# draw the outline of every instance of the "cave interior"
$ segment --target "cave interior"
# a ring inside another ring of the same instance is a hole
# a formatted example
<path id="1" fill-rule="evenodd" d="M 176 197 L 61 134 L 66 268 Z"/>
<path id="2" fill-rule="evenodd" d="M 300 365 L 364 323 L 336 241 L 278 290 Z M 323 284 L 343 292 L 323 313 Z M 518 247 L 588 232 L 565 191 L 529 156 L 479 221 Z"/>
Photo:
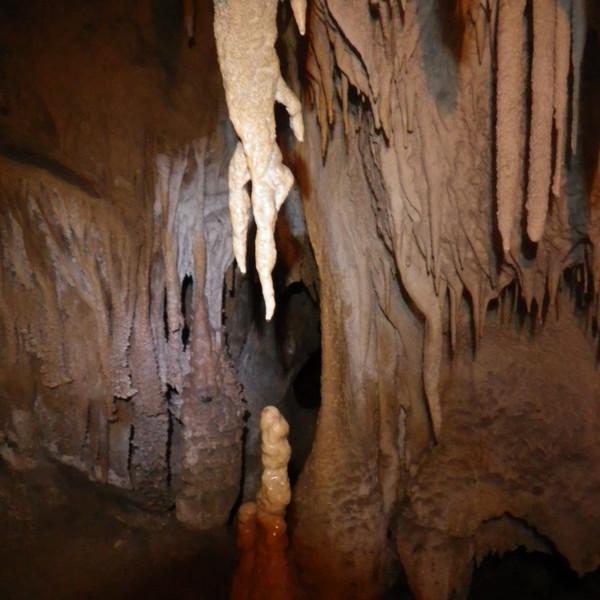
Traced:
<path id="1" fill-rule="evenodd" d="M 289 423 L 291 498 L 287 513 L 286 566 L 294 575 L 288 598 L 453 600 L 600 598 L 600 67 L 600 5 L 594 0 L 134 0 L 0 0 L 0 533 L 0 596 L 4 598 L 228 598 L 239 554 L 235 546 L 236 510 L 255 498 L 261 485 L 260 410 L 275 405 Z M 281 594 L 247 589 L 244 600 L 287 600 Z"/>

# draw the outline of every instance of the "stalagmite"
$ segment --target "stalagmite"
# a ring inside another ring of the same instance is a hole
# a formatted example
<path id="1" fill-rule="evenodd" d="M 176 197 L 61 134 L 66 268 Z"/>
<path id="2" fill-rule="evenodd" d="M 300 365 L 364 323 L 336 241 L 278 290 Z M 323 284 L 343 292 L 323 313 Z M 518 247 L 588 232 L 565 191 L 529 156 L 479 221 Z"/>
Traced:
<path id="1" fill-rule="evenodd" d="M 552 187 L 552 192 L 557 198 L 561 192 L 562 173 L 565 159 L 567 124 L 567 112 L 569 92 L 569 87 L 568 83 L 570 62 L 571 30 L 570 20 L 571 6 L 571 0 L 560 0 L 556 4 L 555 44 L 556 42 L 554 85 L 554 119 L 556 131 L 556 154 L 554 164 L 554 175 Z"/>
<path id="2" fill-rule="evenodd" d="M 523 167 L 522 163 L 525 132 L 524 115 L 525 99 L 525 81 L 527 69 L 527 60 L 525 48 L 526 28 L 524 18 L 525 0 L 508 0 L 499 3 L 497 34 L 497 103 L 496 126 L 497 149 L 496 166 L 498 227 L 501 235 L 504 253 L 508 254 L 511 249 L 515 222 L 519 220 L 522 192 Z"/>
<path id="3" fill-rule="evenodd" d="M 235 573 L 232 587 L 231 600 L 290 600 L 293 596 L 293 581 L 292 568 L 286 552 L 288 546 L 287 527 L 285 520 L 285 512 L 291 497 L 287 469 L 291 451 L 288 441 L 289 425 L 275 406 L 267 406 L 262 410 L 260 424 L 262 440 L 262 455 L 263 471 L 261 487 L 257 496 L 257 501 L 244 503 L 238 511 L 238 526 L 237 545 L 241 553 L 239 566 Z"/>
<path id="4" fill-rule="evenodd" d="M 277 257 L 273 233 L 278 211 L 285 200 L 294 182 L 293 175 L 282 162 L 281 153 L 275 141 L 276 133 L 274 111 L 275 100 L 284 105 L 290 117 L 290 125 L 297 139 L 302 142 L 304 133 L 300 102 L 282 78 L 277 55 L 274 46 L 277 35 L 277 0 L 215 0 L 214 30 L 219 64 L 221 69 L 230 119 L 240 140 L 230 163 L 229 180 L 230 208 L 234 239 L 234 253 L 242 274 L 246 269 L 246 242 L 250 203 L 256 225 L 256 267 L 260 278 L 265 304 L 265 315 L 268 321 L 272 316 L 275 306 L 274 292 L 271 274 Z M 303 33 L 305 25 L 306 0 L 292 0 L 292 7 L 299 29 Z M 245 186 L 252 181 L 252 199 L 248 195 Z"/>
<path id="5" fill-rule="evenodd" d="M 260 423 L 262 442 L 262 455 L 263 471 L 260 488 L 257 497 L 257 503 L 260 511 L 270 514 L 283 516 L 291 498 L 290 486 L 287 471 L 287 467 L 291 453 L 291 449 L 287 439 L 289 431 L 289 425 L 277 409 L 271 405 L 262 409 Z"/>
<path id="6" fill-rule="evenodd" d="M 547 99 L 548 90 L 554 89 L 554 48 L 555 0 L 539 0 L 533 3 L 533 33 L 534 37 L 531 80 L 532 92 L 532 106 L 531 129 L 529 141 L 529 177 L 527 189 L 527 232 L 530 239 L 537 243 L 543 235 L 550 193 L 552 163 L 552 129 L 553 105 Z"/>

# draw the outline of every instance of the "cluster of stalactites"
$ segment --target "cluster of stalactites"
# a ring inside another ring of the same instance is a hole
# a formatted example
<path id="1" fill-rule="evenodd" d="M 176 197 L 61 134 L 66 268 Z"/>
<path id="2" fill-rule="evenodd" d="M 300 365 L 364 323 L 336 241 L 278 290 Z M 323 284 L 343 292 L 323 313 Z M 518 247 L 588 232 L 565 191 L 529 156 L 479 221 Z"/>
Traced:
<path id="1" fill-rule="evenodd" d="M 548 223 L 548 209 L 552 202 L 564 213 L 565 205 L 569 203 L 566 176 L 578 151 L 580 88 L 580 74 L 587 29 L 585 0 L 456 0 L 455 17 L 465 24 L 465 37 L 472 35 L 476 43 L 478 60 L 483 69 L 493 69 L 495 101 L 495 112 L 491 103 L 487 109 L 494 124 L 492 134 L 495 139 L 495 227 L 499 231 L 505 262 L 513 266 L 529 307 L 534 299 L 540 303 L 544 294 L 524 265 L 520 255 L 525 234 L 533 244 L 552 236 L 557 224 Z M 430 94 L 431 90 L 424 89 L 418 67 L 428 49 L 423 46 L 422 30 L 431 2 L 372 0 L 350 5 L 340 0 L 315 0 L 310 15 L 307 67 L 311 94 L 320 126 L 322 155 L 326 155 L 331 126 L 335 123 L 336 105 L 339 101 L 346 137 L 365 122 L 361 113 L 368 110 L 375 131 L 381 132 L 389 145 L 410 148 L 419 127 L 419 107 L 426 99 L 418 93 Z M 439 207 L 429 211 L 430 247 L 426 249 L 427 268 L 433 275 L 438 288 L 441 263 L 439 259 L 440 229 Z M 548 260 L 559 263 L 550 270 L 565 268 L 563 247 Z M 552 303 L 559 276 L 554 272 L 548 283 Z M 496 287 L 497 264 L 483 274 Z M 394 122 L 394 110 L 401 114 L 401 126 Z M 548 262 L 545 252 L 538 249 L 539 260 Z M 352 107 L 349 98 L 353 95 L 358 101 Z M 554 218 L 563 228 L 564 217 Z M 464 77 L 463 64 L 458 67 Z M 478 256 L 480 266 L 486 262 Z"/>
<path id="2" fill-rule="evenodd" d="M 583 55 L 586 31 L 585 0 L 534 0 L 530 16 L 526 14 L 526 0 L 502 0 L 498 6 L 496 43 L 497 69 L 496 98 L 497 103 L 496 122 L 497 156 L 496 160 L 498 225 L 505 254 L 514 253 L 520 244 L 519 228 L 522 212 L 523 189 L 526 189 L 526 212 L 527 234 L 532 242 L 538 242 L 543 238 L 550 199 L 559 197 L 562 189 L 562 176 L 568 149 L 574 155 L 577 151 L 580 68 Z M 527 110 L 527 90 L 531 84 L 531 112 Z M 529 131 L 529 140 L 525 138 L 525 131 Z M 531 29 L 533 39 L 528 38 Z M 528 71 L 532 77 L 528 83 Z"/>
<path id="3" fill-rule="evenodd" d="M 456 339 L 457 308 L 466 289 L 472 306 L 475 343 L 481 337 L 487 306 L 514 278 L 529 308 L 553 305 L 563 269 L 584 260 L 583 251 L 572 252 L 580 239 L 568 216 L 574 211 L 585 210 L 574 167 L 566 169 L 577 148 L 580 72 L 586 33 L 586 0 L 405 0 L 365 0 L 351 4 L 342 0 L 314 0 L 309 13 L 307 67 L 310 97 L 315 108 L 321 135 L 321 151 L 325 159 L 335 117 L 340 114 L 347 142 L 357 132 L 372 142 L 359 144 L 368 177 L 382 176 L 381 206 L 386 208 L 377 219 L 386 219 L 390 234 L 387 246 L 393 248 L 403 286 L 425 319 L 424 381 L 431 414 L 438 414 L 438 375 L 442 352 L 442 319 L 448 294 L 452 344 Z M 450 17 L 454 28 L 464 25 L 460 49 L 455 38 L 449 45 L 439 41 Z M 525 259 L 523 222 L 532 241 L 540 242 Z M 497 255 L 494 240 L 499 232 L 505 256 Z M 552 213 L 547 211 L 554 197 Z"/>

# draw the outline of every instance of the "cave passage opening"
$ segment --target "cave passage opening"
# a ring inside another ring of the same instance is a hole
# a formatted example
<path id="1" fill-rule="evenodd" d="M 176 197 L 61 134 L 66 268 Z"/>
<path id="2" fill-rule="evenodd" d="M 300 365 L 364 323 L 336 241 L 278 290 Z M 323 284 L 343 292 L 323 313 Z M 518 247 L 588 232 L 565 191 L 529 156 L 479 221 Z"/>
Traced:
<path id="1" fill-rule="evenodd" d="M 590 600 L 600 598 L 600 569 L 591 572 L 580 578 L 570 567 L 566 559 L 559 553 L 528 552 L 523 546 L 502 555 L 487 555 L 474 570 L 468 600 L 511 600 L 517 598 L 521 600 L 565 600 L 569 599 Z"/>

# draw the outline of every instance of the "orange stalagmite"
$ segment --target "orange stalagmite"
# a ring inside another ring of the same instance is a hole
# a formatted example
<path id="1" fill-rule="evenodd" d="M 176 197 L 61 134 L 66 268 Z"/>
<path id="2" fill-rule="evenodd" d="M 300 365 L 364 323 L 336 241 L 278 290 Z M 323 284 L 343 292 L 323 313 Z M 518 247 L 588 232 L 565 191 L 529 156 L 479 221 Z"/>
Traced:
<path id="1" fill-rule="evenodd" d="M 238 526 L 237 545 L 241 553 L 239 566 L 234 576 L 231 596 L 231 600 L 291 600 L 294 596 L 293 578 L 291 566 L 287 552 L 288 542 L 285 512 L 291 496 L 287 468 L 291 452 L 288 441 L 289 425 L 277 409 L 272 406 L 266 406 L 261 413 L 262 457 L 263 473 L 256 503 L 252 502 L 244 503 L 238 511 Z"/>

